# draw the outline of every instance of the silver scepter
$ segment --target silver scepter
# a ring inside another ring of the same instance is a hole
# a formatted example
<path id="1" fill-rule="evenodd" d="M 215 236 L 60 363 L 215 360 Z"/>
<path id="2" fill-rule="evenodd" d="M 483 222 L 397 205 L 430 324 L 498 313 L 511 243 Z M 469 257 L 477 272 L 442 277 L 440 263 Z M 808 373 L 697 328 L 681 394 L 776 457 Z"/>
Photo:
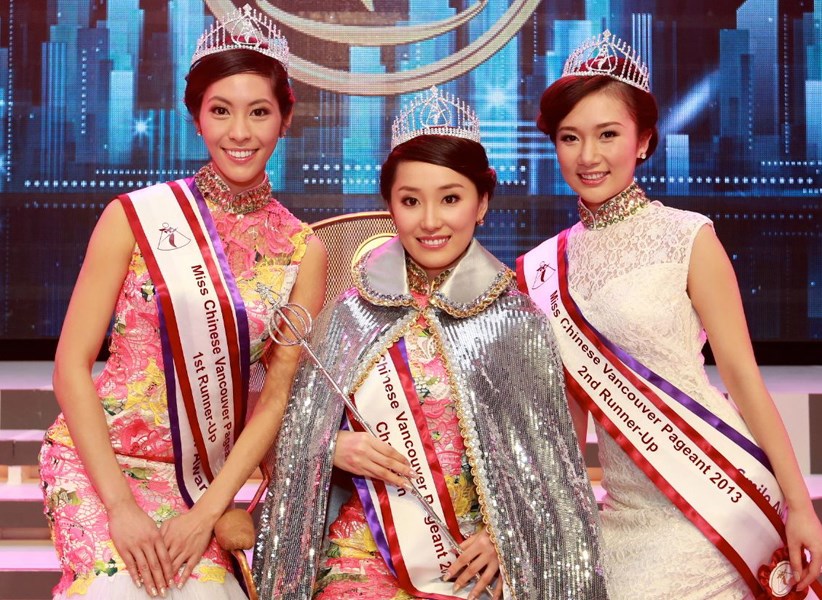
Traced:
<path id="1" fill-rule="evenodd" d="M 273 341 L 279 345 L 286 346 L 294 346 L 298 345 L 302 347 L 325 378 L 338 397 L 342 400 L 355 420 L 373 437 L 379 439 L 373 428 L 363 417 L 349 397 L 343 391 L 316 355 L 307 340 L 313 328 L 313 320 L 309 312 L 301 305 L 294 303 L 278 304 L 274 310 L 274 314 L 268 324 L 268 331 Z M 451 534 L 447 526 L 426 500 L 410 476 L 400 475 L 404 480 L 410 484 L 410 489 L 413 495 L 422 505 L 427 514 L 438 527 L 451 546 L 456 555 L 460 555 L 462 551 L 458 542 Z M 271 324 L 278 320 L 278 324 L 275 328 Z"/>

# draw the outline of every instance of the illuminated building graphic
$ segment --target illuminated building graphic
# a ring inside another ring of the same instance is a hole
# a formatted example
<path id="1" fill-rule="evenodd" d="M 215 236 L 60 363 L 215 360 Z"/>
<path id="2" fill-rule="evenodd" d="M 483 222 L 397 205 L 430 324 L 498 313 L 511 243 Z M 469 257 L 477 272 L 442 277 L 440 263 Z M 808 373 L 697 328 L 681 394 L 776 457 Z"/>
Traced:
<path id="1" fill-rule="evenodd" d="M 476 0 L 375 0 L 371 12 L 364 3 L 321 0 L 288 0 L 271 3 L 292 16 L 340 25 L 366 25 L 399 31 L 436 23 L 460 23 L 431 38 L 394 45 L 356 45 L 324 40 L 284 27 L 296 57 L 354 77 L 387 77 L 440 63 L 496 30 L 518 5 L 525 17 L 508 42 L 475 65 L 468 56 L 459 76 L 439 84 L 473 106 L 481 118 L 483 140 L 500 182 L 486 225 L 478 234 L 490 249 L 510 264 L 516 255 L 575 220 L 574 197 L 559 172 L 553 145 L 534 125 L 541 91 L 561 75 L 563 60 L 574 47 L 606 27 L 638 49 L 651 68 L 651 84 L 660 105 L 660 143 L 655 155 L 637 171 L 638 180 L 654 198 L 707 213 L 738 254 L 756 257 L 738 271 L 755 337 L 822 338 L 822 230 L 822 112 L 822 2 L 765 0 L 693 1 L 679 14 L 667 3 L 648 0 L 564 0 L 536 3 L 525 0 L 489 0 L 476 12 Z M 0 256 L 16 264 L 30 260 L 30 284 L 13 283 L 7 271 L 0 276 L 0 305 L 18 307 L 0 315 L 0 336 L 56 336 L 88 234 L 102 205 L 117 194 L 152 183 L 191 175 L 208 156 L 181 99 L 196 37 L 215 19 L 203 0 L 8 0 L 0 9 Z M 273 185 L 282 201 L 308 221 L 345 211 L 382 207 L 378 194 L 379 168 L 388 150 L 391 120 L 413 93 L 398 95 L 346 94 L 294 81 L 298 102 L 293 124 L 267 166 Z M 45 272 L 55 282 L 47 293 L 29 291 Z M 791 244 L 781 258 L 756 248 Z M 778 285 L 788 290 L 782 297 L 768 297 L 765 288 Z M 765 319 L 778 305 L 784 317 Z M 693 14 L 711 14 L 695 25 Z M 64 256 L 59 266 L 50 257 Z"/>

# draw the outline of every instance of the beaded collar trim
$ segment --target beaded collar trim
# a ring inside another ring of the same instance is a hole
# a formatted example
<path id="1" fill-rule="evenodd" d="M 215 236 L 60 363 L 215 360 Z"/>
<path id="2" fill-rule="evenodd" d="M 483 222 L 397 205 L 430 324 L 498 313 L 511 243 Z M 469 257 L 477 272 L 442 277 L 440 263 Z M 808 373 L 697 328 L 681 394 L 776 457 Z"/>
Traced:
<path id="1" fill-rule="evenodd" d="M 426 295 L 430 295 L 439 290 L 442 285 L 451 273 L 451 269 L 446 269 L 431 281 L 429 281 L 426 272 L 406 254 L 406 266 L 409 290 Z"/>
<path id="2" fill-rule="evenodd" d="M 578 202 L 578 210 L 580 219 L 585 228 L 591 230 L 602 229 L 608 226 L 624 220 L 648 205 L 650 201 L 637 183 L 633 182 L 629 187 L 619 194 L 604 203 L 594 212 L 587 208 L 580 198 Z"/>
<path id="3" fill-rule="evenodd" d="M 194 177 L 196 185 L 206 199 L 220 207 L 224 212 L 234 214 L 246 214 L 259 210 L 271 202 L 271 184 L 266 174 L 262 183 L 255 187 L 234 195 L 210 163 L 201 168 Z"/>
<path id="4" fill-rule="evenodd" d="M 396 236 L 368 253 L 352 268 L 354 285 L 365 300 L 377 306 L 396 307 L 417 307 L 410 291 L 420 291 L 429 295 L 429 306 L 439 309 L 456 318 L 465 318 L 480 313 L 515 283 L 515 274 L 480 245 L 476 240 L 472 241 L 466 253 L 456 266 L 440 274 L 430 285 L 422 269 L 412 261 L 407 261 L 405 252 L 399 240 Z"/>

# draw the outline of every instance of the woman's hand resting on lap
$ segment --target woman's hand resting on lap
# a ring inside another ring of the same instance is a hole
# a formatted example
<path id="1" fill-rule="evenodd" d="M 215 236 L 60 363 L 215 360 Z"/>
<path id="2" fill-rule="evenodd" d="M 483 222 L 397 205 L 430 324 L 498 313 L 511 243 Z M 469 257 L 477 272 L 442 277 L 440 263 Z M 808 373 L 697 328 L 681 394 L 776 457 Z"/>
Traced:
<path id="1" fill-rule="evenodd" d="M 461 544 L 462 552 L 446 573 L 446 578 L 449 580 L 457 576 L 454 585 L 454 591 L 462 589 L 479 573 L 479 578 L 469 597 L 469 600 L 479 598 L 483 591 L 487 590 L 494 600 L 502 599 L 503 584 L 499 574 L 499 561 L 496 550 L 484 526 Z M 491 585 L 495 578 L 498 580 L 492 590 Z"/>

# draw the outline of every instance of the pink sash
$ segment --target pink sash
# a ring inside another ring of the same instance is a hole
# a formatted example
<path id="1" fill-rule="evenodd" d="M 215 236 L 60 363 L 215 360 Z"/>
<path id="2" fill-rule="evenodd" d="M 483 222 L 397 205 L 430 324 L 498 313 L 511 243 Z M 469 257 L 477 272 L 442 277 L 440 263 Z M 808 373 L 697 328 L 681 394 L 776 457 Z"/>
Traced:
<path id="1" fill-rule="evenodd" d="M 183 497 L 190 506 L 194 504 L 223 465 L 244 423 L 249 374 L 249 333 L 245 309 L 207 206 L 192 178 L 161 184 L 119 196 L 155 287 L 157 296 L 169 412 L 178 484 Z"/>
<path id="2" fill-rule="evenodd" d="M 749 439 L 670 383 L 640 363 L 602 335 L 585 318 L 568 291 L 566 244 L 567 230 L 517 259 L 518 287 L 531 296 L 549 317 L 561 352 L 568 390 L 649 478 L 726 557 L 737 569 L 756 597 L 781 597 L 787 594 L 785 575 L 791 571 L 786 561 L 770 564 L 785 542 L 785 531 L 781 516 L 784 511 L 784 500 L 765 453 Z"/>

